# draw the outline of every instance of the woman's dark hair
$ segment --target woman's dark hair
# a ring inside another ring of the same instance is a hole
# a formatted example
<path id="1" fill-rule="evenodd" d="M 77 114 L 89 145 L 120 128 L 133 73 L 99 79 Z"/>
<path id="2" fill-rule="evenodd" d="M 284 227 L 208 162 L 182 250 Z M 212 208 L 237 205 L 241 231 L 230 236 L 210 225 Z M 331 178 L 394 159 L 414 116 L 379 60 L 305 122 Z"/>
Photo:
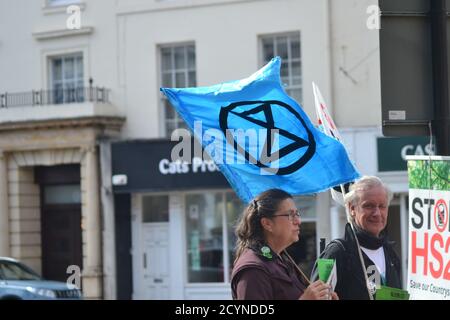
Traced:
<path id="1" fill-rule="evenodd" d="M 246 248 L 255 248 L 264 245 L 264 234 L 261 222 L 261 218 L 265 217 L 269 218 L 273 216 L 278 209 L 281 202 L 289 198 L 292 198 L 292 195 L 280 189 L 270 189 L 256 196 L 248 205 L 244 211 L 237 225 L 235 233 L 237 237 L 236 252 L 235 263 Z"/>

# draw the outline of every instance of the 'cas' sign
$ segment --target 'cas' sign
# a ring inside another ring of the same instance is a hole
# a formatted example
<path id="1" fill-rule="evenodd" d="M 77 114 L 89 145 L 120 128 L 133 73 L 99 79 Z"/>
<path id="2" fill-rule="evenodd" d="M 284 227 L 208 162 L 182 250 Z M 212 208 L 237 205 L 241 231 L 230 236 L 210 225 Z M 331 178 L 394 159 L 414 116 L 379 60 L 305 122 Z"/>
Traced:
<path id="1" fill-rule="evenodd" d="M 434 155 L 434 150 L 429 142 L 429 138 L 424 136 L 417 136 L 413 137 L 398 137 L 394 138 L 386 137 L 377 137 L 378 172 L 395 171 L 407 171 L 407 166 L 406 157 L 410 155 L 414 155 L 418 156 L 423 155 Z"/>
<path id="2" fill-rule="evenodd" d="M 409 238 L 408 281 L 407 286 L 411 299 L 421 299 L 450 300 L 450 223 L 449 219 L 450 199 L 450 157 L 444 157 L 434 156 L 430 157 L 418 156 L 408 156 L 409 196 Z"/>

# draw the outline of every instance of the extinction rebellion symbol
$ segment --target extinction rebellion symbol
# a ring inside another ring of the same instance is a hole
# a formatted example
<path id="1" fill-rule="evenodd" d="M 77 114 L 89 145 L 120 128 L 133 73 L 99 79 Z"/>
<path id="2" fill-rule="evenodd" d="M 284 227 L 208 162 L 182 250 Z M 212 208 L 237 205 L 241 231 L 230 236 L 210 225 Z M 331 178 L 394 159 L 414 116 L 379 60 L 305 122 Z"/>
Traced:
<path id="1" fill-rule="evenodd" d="M 221 108 L 219 119 L 221 129 L 226 137 L 228 143 L 240 154 L 244 156 L 246 160 L 264 170 L 279 175 L 287 175 L 296 171 L 305 165 L 314 155 L 316 148 L 316 143 L 313 135 L 311 131 L 307 126 L 304 120 L 296 110 L 289 105 L 283 102 L 274 100 L 266 101 L 246 101 L 236 102 Z M 227 130 L 234 130 L 254 128 L 255 125 L 266 130 L 266 138 L 259 157 L 255 158 L 244 145 L 240 145 L 233 134 L 227 134 Z M 279 137 L 283 137 L 293 142 L 281 147 L 276 151 L 277 156 L 274 162 L 273 154 L 274 132 L 278 133 Z M 287 121 L 291 122 L 294 121 L 296 125 L 296 129 L 306 132 L 304 139 L 283 127 L 283 123 Z M 237 120 L 241 123 L 247 123 L 241 119 L 253 124 L 247 124 L 245 128 L 237 128 L 235 122 L 229 118 Z M 293 152 L 294 157 L 291 156 L 289 161 L 284 159 Z M 255 116 L 261 112 L 263 116 Z M 264 159 L 271 159 L 265 162 Z M 278 164 L 274 167 L 275 162 Z"/>

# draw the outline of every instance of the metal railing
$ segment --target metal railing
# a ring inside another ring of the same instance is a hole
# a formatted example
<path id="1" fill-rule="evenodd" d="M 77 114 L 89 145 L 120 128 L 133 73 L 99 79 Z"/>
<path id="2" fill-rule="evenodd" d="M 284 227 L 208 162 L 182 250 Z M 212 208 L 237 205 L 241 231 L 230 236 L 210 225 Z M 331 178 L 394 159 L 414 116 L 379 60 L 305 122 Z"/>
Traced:
<path id="1" fill-rule="evenodd" d="M 76 88 L 68 88 L 52 90 L 43 90 L 27 92 L 13 93 L 0 93 L 0 108 L 16 107 L 21 106 L 37 106 L 55 104 L 82 103 L 84 102 L 109 103 L 109 89 L 97 87 L 80 87 Z"/>

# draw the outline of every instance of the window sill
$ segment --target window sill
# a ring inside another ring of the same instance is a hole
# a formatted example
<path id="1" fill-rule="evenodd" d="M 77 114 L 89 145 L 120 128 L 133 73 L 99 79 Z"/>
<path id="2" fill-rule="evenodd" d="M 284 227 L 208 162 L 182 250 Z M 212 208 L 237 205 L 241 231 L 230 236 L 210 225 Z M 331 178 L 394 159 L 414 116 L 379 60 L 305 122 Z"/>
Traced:
<path id="1" fill-rule="evenodd" d="M 66 14 L 67 9 L 70 5 L 74 5 L 79 6 L 81 11 L 84 11 L 86 7 L 86 3 L 84 2 L 77 2 L 73 1 L 75 2 L 71 4 L 51 5 L 50 6 L 47 2 L 42 8 L 43 14 L 45 15 L 58 14 L 62 14 L 62 13 Z"/>
<path id="2" fill-rule="evenodd" d="M 39 41 L 52 39 L 71 36 L 89 35 L 93 33 L 95 28 L 91 27 L 82 27 L 81 29 L 69 30 L 65 29 L 57 30 L 39 31 L 32 34 L 35 39 Z"/>

